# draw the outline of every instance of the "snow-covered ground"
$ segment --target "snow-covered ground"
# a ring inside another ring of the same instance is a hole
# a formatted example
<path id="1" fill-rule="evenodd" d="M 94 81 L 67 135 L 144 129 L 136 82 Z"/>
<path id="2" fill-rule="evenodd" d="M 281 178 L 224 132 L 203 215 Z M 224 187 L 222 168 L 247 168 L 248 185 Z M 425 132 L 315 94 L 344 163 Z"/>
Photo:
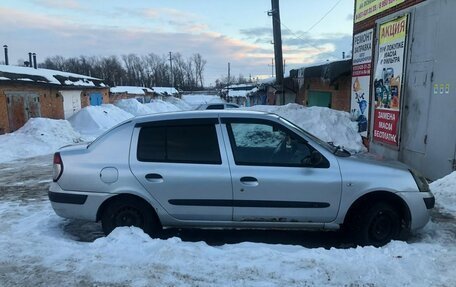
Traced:
<path id="1" fill-rule="evenodd" d="M 336 240 L 328 245 L 321 243 L 312 243 L 316 248 L 305 247 L 312 236 L 310 233 L 282 232 L 279 237 L 273 237 L 274 232 L 261 231 L 246 236 L 236 230 L 228 233 L 231 237 L 239 234 L 240 240 L 233 244 L 222 236 L 218 244 L 212 245 L 197 239 L 211 237 L 211 232 L 206 234 L 179 238 L 179 232 L 163 239 L 152 239 L 137 228 L 119 228 L 107 237 L 101 236 L 100 225 L 61 218 L 55 214 L 46 198 L 46 192 L 50 179 L 50 157 L 42 157 L 0 165 L 0 219 L 0 286 L 370 286 L 456 286 L 454 273 L 456 258 L 456 223 L 453 212 L 455 205 L 453 193 L 456 188 L 456 172 L 432 185 L 437 196 L 438 212 L 433 212 L 433 221 L 406 242 L 394 241 L 381 248 L 343 246 Z M 86 242 L 79 241 L 79 235 L 86 232 L 92 233 L 93 237 Z M 326 241 L 337 234 L 328 232 L 319 235 Z M 287 237 L 298 237 L 289 245 Z"/>
<path id="2" fill-rule="evenodd" d="M 163 104 L 139 106 L 134 102 L 123 102 L 119 104 L 85 108 L 69 120 L 32 119 L 17 132 L 0 136 L 0 184 L 0 286 L 352 286 L 456 286 L 456 218 L 456 172 L 431 184 L 437 200 L 437 207 L 432 214 L 432 222 L 412 236 L 408 242 L 394 241 L 381 248 L 349 246 L 339 240 L 334 232 L 317 233 L 317 237 L 307 233 L 286 232 L 262 231 L 246 235 L 238 231 L 222 233 L 216 245 L 206 243 L 221 230 L 204 235 L 193 232 L 189 235 L 180 230 L 160 239 L 152 239 L 136 228 L 120 228 L 103 238 L 99 224 L 60 218 L 53 211 L 47 198 L 47 192 L 52 172 L 52 153 L 60 146 L 93 138 L 119 122 L 150 109 L 155 112 L 165 110 L 165 105 L 172 104 L 180 110 L 187 109 L 185 101 L 178 104 L 169 101 Z M 322 108 L 304 108 L 295 104 L 281 107 L 256 107 L 252 108 L 278 113 L 325 140 L 344 146 L 354 151 L 363 151 L 359 139 L 353 133 L 356 129 L 344 113 Z M 197 101 L 191 98 L 190 106 L 195 106 Z M 201 97 L 205 101 L 214 97 Z"/>

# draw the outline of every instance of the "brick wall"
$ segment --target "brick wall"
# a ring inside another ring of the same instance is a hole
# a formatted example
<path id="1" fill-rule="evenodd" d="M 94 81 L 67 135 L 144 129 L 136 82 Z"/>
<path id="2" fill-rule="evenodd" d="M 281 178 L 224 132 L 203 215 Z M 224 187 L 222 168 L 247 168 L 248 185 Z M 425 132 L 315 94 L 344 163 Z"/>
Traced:
<path id="1" fill-rule="evenodd" d="M 7 110 L 7 106 L 6 97 L 3 92 L 4 91 L 0 91 L 0 134 L 6 133 L 7 130 L 9 130 L 9 126 Z"/>
<path id="2" fill-rule="evenodd" d="M 103 104 L 107 104 L 111 103 L 109 95 L 109 88 L 105 88 L 101 89 L 87 89 L 83 90 L 83 91 L 81 99 L 81 109 L 90 105 L 90 96 L 89 98 L 90 93 L 95 92 L 101 92 L 102 94 L 103 100 Z"/>
<path id="3" fill-rule="evenodd" d="M 345 111 L 349 112 L 350 108 L 351 94 L 351 75 L 341 77 L 332 84 L 330 82 L 320 78 L 307 78 L 304 80 L 304 84 L 299 90 L 297 94 L 296 102 L 305 106 L 307 106 L 308 92 L 313 91 L 330 92 L 332 96 L 331 97 L 331 108 L 337 110 Z"/>

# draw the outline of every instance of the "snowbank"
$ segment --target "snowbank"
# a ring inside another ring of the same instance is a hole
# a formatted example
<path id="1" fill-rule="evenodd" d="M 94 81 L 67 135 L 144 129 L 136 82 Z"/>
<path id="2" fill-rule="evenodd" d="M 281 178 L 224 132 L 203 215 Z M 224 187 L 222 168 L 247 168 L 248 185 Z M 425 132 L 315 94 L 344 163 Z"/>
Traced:
<path id="1" fill-rule="evenodd" d="M 190 95 L 183 95 L 181 98 L 195 109 L 199 106 L 203 104 L 212 103 L 223 103 L 224 101 L 219 96 L 213 95 L 197 94 L 194 94 Z"/>
<path id="2" fill-rule="evenodd" d="M 84 108 L 77 113 L 70 117 L 68 120 L 76 131 L 77 131 L 82 135 L 86 137 L 85 140 L 92 140 L 110 128 L 120 123 L 133 117 L 133 115 L 111 104 L 106 104 L 99 106 L 89 106 Z"/>
<path id="3" fill-rule="evenodd" d="M 82 141 L 80 133 L 75 132 L 69 122 L 65 120 L 56 120 L 45 118 L 31 118 L 24 126 L 15 132 L 10 134 L 0 135 L 0 152 L 1 150 L 0 162 L 5 162 L 23 158 L 25 158 L 54 153 L 59 147 L 66 145 L 80 142 Z"/>
<path id="4" fill-rule="evenodd" d="M 314 135 L 327 142 L 332 142 L 336 145 L 342 146 L 353 153 L 363 152 L 367 150 L 362 143 L 362 139 L 358 132 L 358 128 L 357 123 L 351 121 L 350 114 L 346 112 L 333 110 L 328 108 L 316 107 L 312 107 L 308 108 L 297 104 L 290 104 L 282 106 L 277 106 L 259 105 L 247 108 L 245 109 L 254 110 L 275 113 L 287 119 Z"/>
<path id="5" fill-rule="evenodd" d="M 153 113 L 153 110 L 149 107 L 139 102 L 138 100 L 134 99 L 123 99 L 116 102 L 115 105 L 116 106 L 129 113 L 135 116 L 145 115 Z"/>
<path id="6" fill-rule="evenodd" d="M 456 213 L 456 171 L 455 171 L 445 177 L 435 181 L 430 184 L 431 191 L 433 192 L 436 198 L 436 204 L 441 207 L 447 212 L 454 214 Z"/>
<path id="7" fill-rule="evenodd" d="M 149 103 L 145 104 L 144 105 L 151 109 L 153 113 L 158 113 L 169 112 L 180 111 L 181 109 L 170 103 L 162 100 L 153 100 Z"/>
<path id="8" fill-rule="evenodd" d="M 170 96 L 172 97 L 166 97 L 164 100 L 167 102 L 172 104 L 181 110 L 192 110 L 193 108 L 192 106 L 185 101 L 175 97 Z"/>

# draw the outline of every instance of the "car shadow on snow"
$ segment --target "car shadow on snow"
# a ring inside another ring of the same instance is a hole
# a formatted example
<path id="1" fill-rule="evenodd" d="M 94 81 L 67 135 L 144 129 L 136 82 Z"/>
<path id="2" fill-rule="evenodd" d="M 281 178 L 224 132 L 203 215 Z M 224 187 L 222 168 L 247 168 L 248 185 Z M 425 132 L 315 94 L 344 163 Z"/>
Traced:
<path id="1" fill-rule="evenodd" d="M 185 229 L 170 228 L 160 231 L 159 238 L 165 240 L 174 237 L 179 237 L 182 241 L 189 242 L 198 242 L 202 241 L 211 246 L 218 246 L 226 244 L 234 244 L 248 242 L 272 244 L 299 245 L 308 248 L 345 248 L 354 247 L 342 232 L 334 231 L 306 231 L 284 230 L 241 230 Z M 80 220 L 68 220 L 63 228 L 65 233 L 75 240 L 83 242 L 92 242 L 104 236 L 100 223 L 91 222 Z"/>

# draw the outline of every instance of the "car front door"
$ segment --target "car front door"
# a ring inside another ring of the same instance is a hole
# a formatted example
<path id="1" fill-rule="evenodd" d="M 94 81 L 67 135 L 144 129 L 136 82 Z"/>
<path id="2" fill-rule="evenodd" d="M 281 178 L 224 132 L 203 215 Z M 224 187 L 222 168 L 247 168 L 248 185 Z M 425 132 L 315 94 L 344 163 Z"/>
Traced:
<path id="1" fill-rule="evenodd" d="M 224 135 L 232 150 L 228 154 L 231 170 L 233 190 L 233 220 L 238 221 L 290 222 L 311 222 L 318 223 L 329 222 L 335 219 L 339 208 L 341 193 L 341 177 L 337 160 L 327 151 L 321 147 L 317 149 L 301 136 L 278 122 L 261 119 L 228 119 L 222 119 Z"/>
<path id="2" fill-rule="evenodd" d="M 208 118 L 204 119 L 195 119 L 175 120 L 137 124 L 133 136 L 130 160 L 131 171 L 153 197 L 157 200 L 170 215 L 178 220 L 232 221 L 232 190 L 230 173 L 218 118 Z"/>

